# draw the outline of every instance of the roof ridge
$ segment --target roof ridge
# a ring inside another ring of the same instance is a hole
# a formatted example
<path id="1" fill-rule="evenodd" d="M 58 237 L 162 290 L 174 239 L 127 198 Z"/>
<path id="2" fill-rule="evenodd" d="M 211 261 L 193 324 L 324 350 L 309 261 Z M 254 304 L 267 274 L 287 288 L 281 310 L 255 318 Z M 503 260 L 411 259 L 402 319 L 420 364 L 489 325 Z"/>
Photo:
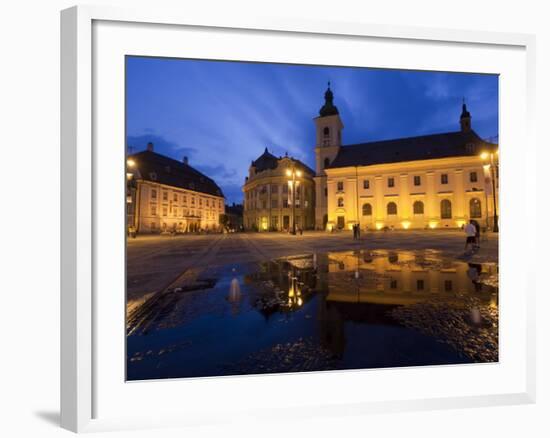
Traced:
<path id="1" fill-rule="evenodd" d="M 341 146 L 344 148 L 349 147 L 366 145 L 378 143 L 388 143 L 398 141 L 410 140 L 414 139 L 447 135 L 465 134 L 461 131 L 450 131 L 446 132 L 442 132 L 422 135 L 409 136 L 405 137 L 401 137 L 389 139 L 377 140 L 359 143 L 349 144 Z M 481 139 L 473 130 L 469 131 L 477 137 Z"/>

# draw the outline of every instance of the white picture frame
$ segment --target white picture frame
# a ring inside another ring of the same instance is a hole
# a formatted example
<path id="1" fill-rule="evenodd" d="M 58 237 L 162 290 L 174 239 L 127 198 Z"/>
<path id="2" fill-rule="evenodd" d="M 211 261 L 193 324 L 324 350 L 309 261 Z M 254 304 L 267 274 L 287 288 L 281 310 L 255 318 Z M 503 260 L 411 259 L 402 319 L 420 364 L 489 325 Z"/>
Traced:
<path id="1" fill-rule="evenodd" d="M 535 147 L 533 130 L 534 110 L 534 37 L 530 35 L 378 25 L 363 23 L 342 23 L 240 16 L 236 17 L 199 16 L 179 11 L 121 9 L 101 6 L 77 6 L 61 12 L 61 358 L 61 426 L 74 432 L 213 423 L 250 417 L 267 418 L 283 414 L 303 418 L 319 415 L 365 414 L 371 412 L 394 412 L 407 410 L 531 403 L 535 401 L 535 343 L 534 274 L 528 264 L 522 264 L 506 279 L 517 281 L 521 288 L 514 304 L 502 309 L 502 324 L 508 324 L 517 317 L 518 364 L 514 369 L 514 385 L 480 393 L 468 392 L 421 397 L 396 391 L 387 398 L 362 399 L 360 395 L 335 394 L 334 388 L 351 384 L 359 374 L 353 372 L 322 374 L 304 379 L 314 386 L 313 378 L 331 380 L 327 394 L 308 401 L 305 397 L 299 401 L 301 409 L 297 412 L 276 399 L 271 406 L 251 402 L 239 411 L 224 411 L 217 404 L 201 411 L 198 401 L 196 413 L 186 415 L 182 408 L 166 413 L 161 405 L 147 416 L 128 413 L 103 415 L 102 364 L 97 353 L 103 348 L 103 330 L 98 328 L 98 321 L 107 317 L 97 299 L 98 287 L 109 280 L 101 269 L 103 248 L 97 240 L 101 225 L 102 184 L 98 186 L 98 173 L 107 174 L 116 179 L 117 166 L 106 168 L 94 150 L 94 143 L 100 136 L 94 125 L 100 118 L 96 89 L 99 71 L 93 63 L 102 49 L 101 36 L 93 28 L 99 23 L 147 26 L 154 32 L 182 27 L 204 33 L 237 30 L 241 37 L 252 40 L 266 32 L 275 38 L 292 36 L 299 37 L 315 36 L 339 38 L 340 45 L 350 41 L 383 41 L 388 44 L 433 45 L 455 44 L 467 56 L 468 51 L 481 47 L 501 52 L 520 53 L 523 61 L 515 67 L 525 82 L 517 92 L 521 102 L 519 113 L 522 117 L 508 134 L 522 139 L 523 162 L 516 160 L 510 148 L 510 162 L 515 162 L 521 183 L 514 187 L 504 182 L 510 177 L 506 165 L 506 134 L 501 146 L 504 150 L 502 171 L 503 187 L 509 189 L 510 195 L 503 191 L 503 224 L 501 232 L 503 236 L 518 223 L 512 211 L 506 216 L 507 196 L 523 196 L 526 202 L 534 197 L 535 177 L 532 164 Z M 187 384 L 191 394 L 201 386 L 205 391 L 228 392 L 237 381 L 246 395 L 251 378 L 256 386 L 279 384 L 286 381 L 296 384 L 295 375 L 274 381 L 277 376 L 200 379 Z M 146 383 L 157 395 L 182 382 L 167 381 Z M 405 379 L 410 371 L 396 369 L 383 372 L 386 377 L 399 381 Z M 535 227 L 525 231 L 523 244 L 535 246 Z M 501 248 L 502 256 L 518 243 L 511 236 L 504 239 Z M 498 369 L 480 368 L 468 372 L 498 374 Z M 430 368 L 421 378 L 438 378 L 436 369 Z M 140 386 L 132 383 L 132 395 L 140 394 Z M 227 46 L 228 59 L 232 59 L 234 48 Z M 418 68 L 431 68 L 418 59 Z M 462 63 L 459 58 L 454 60 L 456 69 Z M 510 101 L 504 98 L 501 107 Z M 490 73 L 500 73 L 497 67 Z M 392 64 L 396 69 L 404 65 Z"/>

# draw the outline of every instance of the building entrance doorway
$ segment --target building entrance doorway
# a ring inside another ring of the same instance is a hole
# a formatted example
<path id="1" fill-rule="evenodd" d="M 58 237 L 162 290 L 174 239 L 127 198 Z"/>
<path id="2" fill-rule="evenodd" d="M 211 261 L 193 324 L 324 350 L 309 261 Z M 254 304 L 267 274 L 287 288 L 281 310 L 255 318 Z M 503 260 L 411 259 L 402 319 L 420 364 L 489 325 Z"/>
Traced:
<path id="1" fill-rule="evenodd" d="M 289 230 L 290 226 L 290 220 L 288 215 L 284 215 L 286 216 L 283 216 L 283 229 L 285 230 Z"/>
<path id="2" fill-rule="evenodd" d="M 339 230 L 344 229 L 345 225 L 345 217 L 343 216 L 338 216 L 337 219 L 337 227 Z"/>

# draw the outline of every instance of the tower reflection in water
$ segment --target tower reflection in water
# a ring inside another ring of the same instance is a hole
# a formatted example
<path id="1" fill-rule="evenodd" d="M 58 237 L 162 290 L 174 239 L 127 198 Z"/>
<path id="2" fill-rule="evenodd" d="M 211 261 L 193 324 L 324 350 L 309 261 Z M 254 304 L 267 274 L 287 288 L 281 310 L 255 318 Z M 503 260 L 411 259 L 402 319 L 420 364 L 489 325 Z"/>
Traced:
<path id="1" fill-rule="evenodd" d="M 324 253 L 281 259 L 265 264 L 263 268 L 263 276 L 285 295 L 280 301 L 274 301 L 278 307 L 275 311 L 295 311 L 314 298 L 317 302 L 316 311 L 318 341 L 336 358 L 342 358 L 346 350 L 346 324 L 367 324 L 377 326 L 398 326 L 399 322 L 393 319 L 390 312 L 393 308 L 435 301 L 470 306 L 471 324 L 479 324 L 479 306 L 489 306 L 494 308 L 498 306 L 498 289 L 480 283 L 480 276 L 494 276 L 498 274 L 496 264 L 474 265 L 457 261 L 444 259 L 435 251 L 414 252 L 402 251 L 366 251 L 356 252 L 350 251 L 337 253 Z M 474 297 L 477 304 L 473 307 L 467 298 Z"/>

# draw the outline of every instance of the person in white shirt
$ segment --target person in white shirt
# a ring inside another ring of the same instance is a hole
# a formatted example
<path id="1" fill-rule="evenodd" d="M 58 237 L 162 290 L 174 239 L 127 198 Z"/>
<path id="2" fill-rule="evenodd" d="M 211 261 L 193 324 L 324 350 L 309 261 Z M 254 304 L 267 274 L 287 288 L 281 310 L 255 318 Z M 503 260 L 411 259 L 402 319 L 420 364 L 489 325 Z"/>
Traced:
<path id="1" fill-rule="evenodd" d="M 465 234 L 466 232 L 466 236 L 465 251 L 468 247 L 468 245 L 471 245 L 472 250 L 473 250 L 476 244 L 476 228 L 472 221 L 470 221 L 464 228 Z"/>

